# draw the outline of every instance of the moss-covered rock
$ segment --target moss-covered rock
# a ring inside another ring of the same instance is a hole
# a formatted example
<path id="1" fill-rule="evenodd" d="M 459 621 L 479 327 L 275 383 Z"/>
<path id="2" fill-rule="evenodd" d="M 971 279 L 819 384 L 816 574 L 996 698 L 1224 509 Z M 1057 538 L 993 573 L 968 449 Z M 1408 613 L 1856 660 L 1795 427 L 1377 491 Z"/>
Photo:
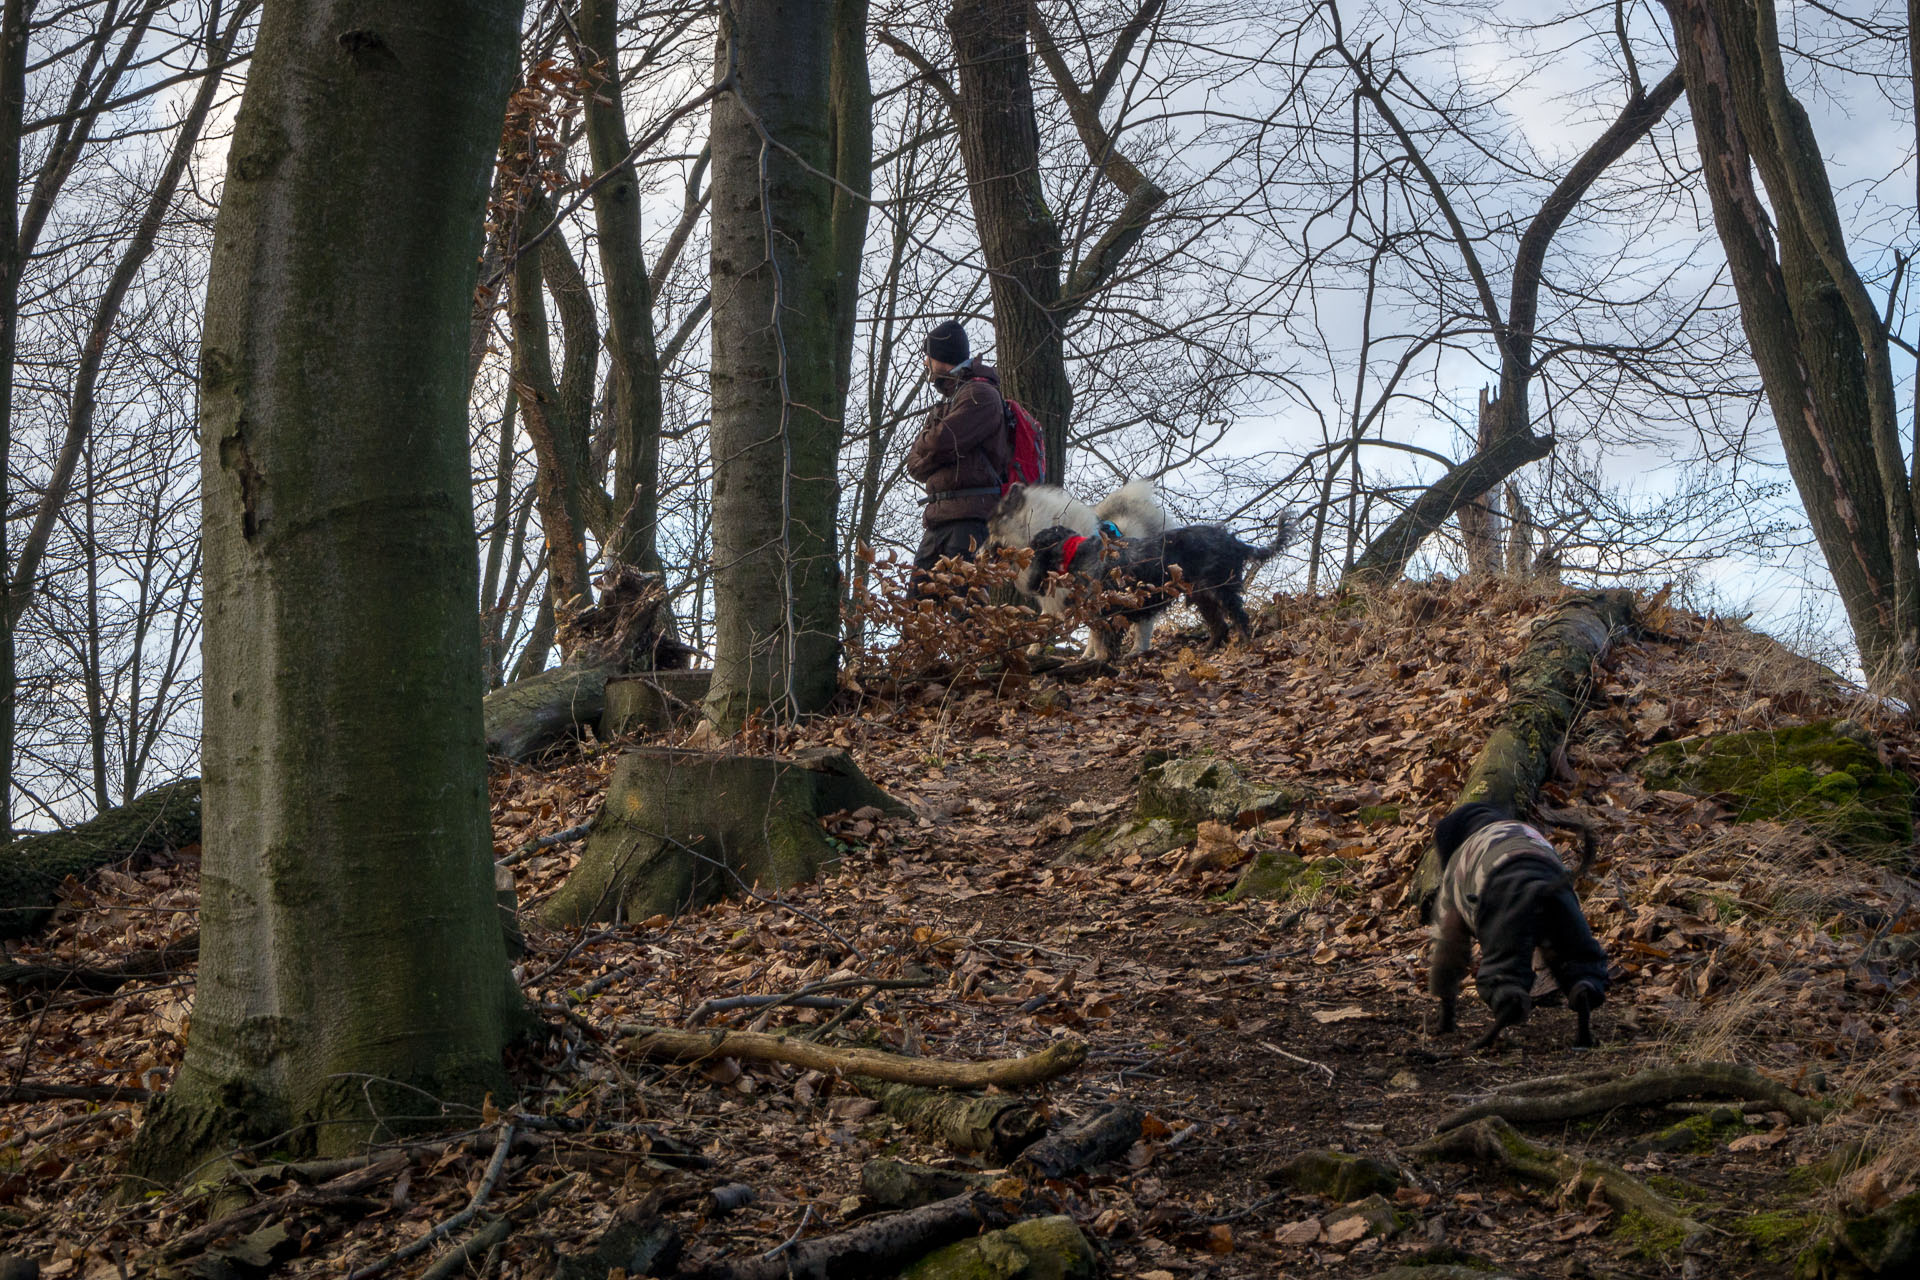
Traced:
<path id="1" fill-rule="evenodd" d="M 1396 823 L 1400 820 L 1401 812 L 1400 806 L 1395 804 L 1362 805 L 1354 815 L 1363 823 L 1370 826 Z"/>
<path id="2" fill-rule="evenodd" d="M 925 1257 L 901 1272 L 902 1280 L 1091 1280 L 1098 1272 L 1098 1259 L 1091 1245 L 1069 1216 L 1059 1215 L 1022 1221 L 1008 1228 L 947 1246 Z"/>
<path id="3" fill-rule="evenodd" d="M 1753 1213 L 1729 1222 L 1730 1229 L 1748 1240 L 1762 1257 L 1770 1261 L 1787 1261 L 1796 1259 L 1819 1225 L 1818 1217 L 1803 1211 L 1773 1210 Z"/>
<path id="4" fill-rule="evenodd" d="M 1703 1154 L 1711 1151 L 1732 1138 L 1751 1132 L 1740 1111 L 1731 1107 L 1719 1107 L 1711 1111 L 1691 1116 L 1634 1144 L 1634 1149 L 1641 1153 L 1652 1151 L 1676 1153 Z"/>
<path id="5" fill-rule="evenodd" d="M 1231 825 L 1245 825 L 1282 816 L 1300 807 L 1310 798 L 1303 789 L 1284 787 L 1260 787 L 1249 784 L 1238 768 L 1229 761 L 1208 757 L 1169 759 L 1150 764 L 1143 770 L 1136 813 L 1140 819 L 1165 818 L 1177 824 L 1195 826 L 1202 821 L 1216 821 Z"/>
<path id="6" fill-rule="evenodd" d="M 1332 889 L 1336 894 L 1348 892 L 1345 876 L 1353 864 L 1343 859 L 1328 857 L 1308 861 L 1294 854 L 1273 850 L 1260 851 L 1246 866 L 1227 897 L 1230 902 L 1250 897 L 1266 901 L 1303 901 L 1312 898 L 1324 890 Z"/>
<path id="7" fill-rule="evenodd" d="M 1401 1184 L 1399 1174 L 1392 1167 L 1374 1159 L 1323 1148 L 1304 1151 L 1265 1174 L 1268 1183 L 1290 1187 L 1302 1193 L 1320 1195 L 1342 1203 L 1360 1200 L 1371 1195 L 1391 1195 Z"/>
<path id="8" fill-rule="evenodd" d="M 1796 820 L 1812 824 L 1836 845 L 1856 853 L 1876 856 L 1907 855 L 1913 840 L 1912 809 L 1914 781 L 1883 766 L 1875 750 L 1845 723 L 1824 722 L 1775 730 L 1737 733 L 1660 744 L 1635 766 L 1647 787 L 1711 797 L 1733 808 L 1735 821 Z"/>
<path id="9" fill-rule="evenodd" d="M 1196 838 L 1196 828 L 1190 824 L 1179 824 L 1165 818 L 1131 820 L 1090 830 L 1073 842 L 1061 862 L 1083 862 L 1116 861 L 1135 855 L 1143 859 L 1155 858 L 1191 842 Z"/>
<path id="10" fill-rule="evenodd" d="M 1903 1277 L 1920 1275 L 1920 1193 L 1913 1193 L 1872 1214 L 1846 1219 L 1825 1239 L 1801 1254 L 1795 1269 L 1796 1280 L 1864 1280 L 1868 1277 Z"/>

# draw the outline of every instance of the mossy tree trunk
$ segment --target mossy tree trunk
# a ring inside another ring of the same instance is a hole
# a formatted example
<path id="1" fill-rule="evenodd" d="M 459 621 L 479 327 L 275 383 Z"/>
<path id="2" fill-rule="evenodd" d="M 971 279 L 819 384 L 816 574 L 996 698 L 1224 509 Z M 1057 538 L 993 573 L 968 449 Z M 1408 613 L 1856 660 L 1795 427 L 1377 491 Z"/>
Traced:
<path id="1" fill-rule="evenodd" d="M 821 711 L 835 691 L 840 643 L 841 580 L 837 552 L 838 461 L 850 360 L 871 162 L 871 109 L 865 52 L 866 0 L 729 0 L 721 6 L 720 73 L 733 76 L 733 92 L 715 101 L 711 126 L 713 166 L 711 219 L 713 532 L 716 669 L 708 714 L 722 729 L 735 729 L 757 708 L 795 716 Z"/>
<path id="2" fill-rule="evenodd" d="M 1486 743 L 1470 767 L 1455 804 L 1485 802 L 1522 814 L 1532 803 L 1591 691 L 1594 666 L 1605 658 L 1615 637 L 1627 631 L 1635 621 L 1632 593 L 1625 591 L 1601 591 L 1571 595 L 1538 623 L 1526 648 L 1511 664 L 1507 700 Z M 1409 899 L 1422 905 L 1438 891 L 1441 867 L 1430 846 L 1418 866 Z"/>
<path id="3" fill-rule="evenodd" d="M 615 772 L 578 865 L 541 914 L 548 924 L 559 926 L 681 912 L 758 885 L 775 892 L 810 879 L 840 855 L 819 825 L 821 816 L 868 806 L 898 813 L 900 806 L 868 781 L 845 752 L 817 748 L 790 759 L 715 754 L 661 747 L 638 749 L 625 756 Z"/>
<path id="4" fill-rule="evenodd" d="M 389 1129 L 434 1123 L 439 1101 L 471 1107 L 506 1085 L 499 1056 L 517 1015 L 494 898 L 481 733 L 477 573 L 465 428 L 466 338 L 490 163 L 516 54 L 520 0 L 281 0 L 266 6 L 233 139 L 212 257 L 201 373 L 206 621 L 202 948 L 192 1032 L 180 1071 L 136 1140 L 135 1176 L 169 1181 L 240 1141 L 338 1153 Z"/>

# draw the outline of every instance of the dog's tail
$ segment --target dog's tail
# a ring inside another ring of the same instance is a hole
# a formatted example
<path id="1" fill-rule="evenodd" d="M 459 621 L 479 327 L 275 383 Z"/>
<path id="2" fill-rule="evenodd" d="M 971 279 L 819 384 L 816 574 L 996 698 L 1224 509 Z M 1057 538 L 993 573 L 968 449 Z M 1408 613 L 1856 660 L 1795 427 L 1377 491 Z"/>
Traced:
<path id="1" fill-rule="evenodd" d="M 1158 498 L 1156 488 L 1151 480 L 1140 479 L 1129 482 L 1100 501 L 1093 510 L 1101 523 L 1111 523 L 1126 537 L 1152 537 L 1165 531 L 1167 518 Z"/>
<path id="2" fill-rule="evenodd" d="M 1299 531 L 1300 523 L 1295 513 L 1289 510 L 1282 512 L 1278 518 L 1274 540 L 1263 546 L 1241 542 L 1249 553 L 1249 561 L 1257 565 L 1277 555 L 1294 541 Z"/>

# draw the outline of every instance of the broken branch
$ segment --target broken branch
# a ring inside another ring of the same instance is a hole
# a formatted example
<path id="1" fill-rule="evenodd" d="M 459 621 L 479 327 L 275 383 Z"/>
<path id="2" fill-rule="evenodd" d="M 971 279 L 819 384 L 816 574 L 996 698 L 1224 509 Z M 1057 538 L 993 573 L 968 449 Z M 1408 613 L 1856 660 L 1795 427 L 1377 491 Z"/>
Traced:
<path id="1" fill-rule="evenodd" d="M 819 1045 L 778 1034 L 727 1031 L 701 1032 L 627 1024 L 621 1028 L 634 1052 L 648 1059 L 696 1062 L 718 1057 L 780 1062 L 847 1076 L 863 1075 L 890 1082 L 949 1088 L 1021 1088 L 1045 1083 L 1079 1066 L 1086 1059 L 1087 1045 L 1078 1039 L 1063 1039 L 1038 1053 L 1019 1058 L 965 1063 L 906 1057 L 873 1049 Z"/>

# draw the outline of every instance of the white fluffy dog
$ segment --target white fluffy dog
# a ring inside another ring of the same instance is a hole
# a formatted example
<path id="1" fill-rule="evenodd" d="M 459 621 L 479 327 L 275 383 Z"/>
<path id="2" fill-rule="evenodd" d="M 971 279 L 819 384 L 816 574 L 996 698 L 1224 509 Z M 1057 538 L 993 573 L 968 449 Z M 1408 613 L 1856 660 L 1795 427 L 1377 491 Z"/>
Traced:
<path id="1" fill-rule="evenodd" d="M 1098 537 L 1104 525 L 1112 525 L 1123 539 L 1155 538 L 1167 529 L 1167 518 L 1151 480 L 1132 480 L 1091 507 L 1057 486 L 1014 484 L 1001 499 L 987 521 L 989 545 L 1029 548 L 1039 532 L 1060 525 L 1088 537 Z M 1038 595 L 1039 610 L 1048 617 L 1065 615 L 1071 588 L 1063 588 Z M 1098 648 L 1098 635 L 1091 633 L 1084 653 L 1092 657 Z M 1045 648 L 1036 644 L 1030 652 Z"/>
<path id="2" fill-rule="evenodd" d="M 1014 485 L 1007 491 L 989 517 L 989 542 L 993 545 L 1030 547 L 1034 535 L 1049 527 L 1064 526 L 1088 537 L 1098 534 L 1104 522 L 1113 524 L 1123 538 L 1155 537 L 1167 528 L 1167 518 L 1151 480 L 1133 480 L 1091 507 L 1055 485 Z"/>

